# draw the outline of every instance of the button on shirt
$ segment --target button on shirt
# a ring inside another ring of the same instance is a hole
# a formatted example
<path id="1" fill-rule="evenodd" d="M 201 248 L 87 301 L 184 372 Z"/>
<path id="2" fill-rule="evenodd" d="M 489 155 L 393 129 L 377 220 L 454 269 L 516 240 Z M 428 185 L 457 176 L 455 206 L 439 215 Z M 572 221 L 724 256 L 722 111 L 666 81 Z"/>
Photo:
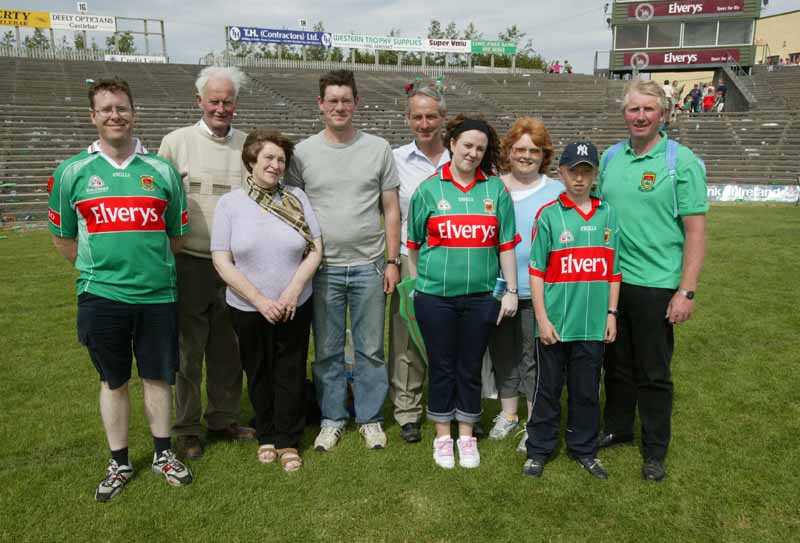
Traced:
<path id="1" fill-rule="evenodd" d="M 408 256 L 407 242 L 408 214 L 411 197 L 421 182 L 442 169 L 444 165 L 450 161 L 450 152 L 445 148 L 440 158 L 438 164 L 434 164 L 418 147 L 415 140 L 408 144 L 394 149 L 393 152 L 401 183 L 399 190 L 399 200 L 402 221 L 400 253 Z"/>

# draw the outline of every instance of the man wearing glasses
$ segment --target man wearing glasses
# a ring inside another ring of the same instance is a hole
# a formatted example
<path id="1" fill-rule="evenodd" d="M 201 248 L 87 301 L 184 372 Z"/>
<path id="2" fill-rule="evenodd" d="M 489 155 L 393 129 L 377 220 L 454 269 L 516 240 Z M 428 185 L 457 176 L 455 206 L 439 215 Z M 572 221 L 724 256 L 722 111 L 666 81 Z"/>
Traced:
<path id="1" fill-rule="evenodd" d="M 95 500 L 106 503 L 120 493 L 134 471 L 128 455 L 128 437 L 131 408 L 128 389 L 134 352 L 142 384 L 146 414 L 155 447 L 151 470 L 164 476 L 172 487 L 192 483 L 192 473 L 172 453 L 170 435 L 172 392 L 178 362 L 177 295 L 174 253 L 180 251 L 189 228 L 186 201 L 178 172 L 166 161 L 150 154 L 132 134 L 135 118 L 130 88 L 123 79 L 99 80 L 89 91 L 92 121 L 98 129 L 99 139 L 85 150 L 61 163 L 49 181 L 49 227 L 57 250 L 78 269 L 78 340 L 85 345 L 100 377 L 100 410 L 111 455 L 107 473 L 96 489 Z"/>
<path id="2" fill-rule="evenodd" d="M 349 307 L 355 354 L 353 381 L 355 419 L 368 449 L 383 449 L 386 445 L 381 412 L 388 388 L 383 339 L 386 295 L 391 293 L 399 279 L 400 214 L 397 189 L 400 184 L 390 146 L 385 140 L 358 130 L 353 124 L 353 114 L 359 101 L 353 72 L 346 70 L 335 70 L 320 77 L 318 102 L 326 129 L 298 144 L 287 174 L 287 181 L 304 189 L 319 219 L 324 244 L 323 263 L 313 281 L 315 361 L 313 371 L 322 415 L 321 430 L 313 445 L 317 451 L 330 451 L 338 442 L 349 417 L 345 404 L 347 393 L 344 354 L 347 311 Z"/>
<path id="3" fill-rule="evenodd" d="M 179 456 L 198 459 L 203 453 L 202 403 L 201 390 L 204 359 L 206 364 L 206 387 L 207 399 L 205 417 L 210 437 L 228 440 L 254 439 L 255 429 L 238 424 L 239 408 L 242 391 L 242 371 L 236 338 L 230 321 L 225 299 L 226 286 L 213 267 L 210 252 L 210 234 L 215 208 L 219 198 L 242 184 L 248 175 L 240 156 L 246 133 L 231 127 L 239 91 L 246 77 L 238 68 L 208 67 L 201 71 L 196 81 L 197 102 L 203 116 L 196 124 L 178 129 L 164 136 L 158 154 L 173 163 L 180 173 L 187 196 L 191 220 L 191 231 L 183 251 L 176 257 L 179 294 L 180 365 L 176 385 L 176 418 L 174 426 Z"/>

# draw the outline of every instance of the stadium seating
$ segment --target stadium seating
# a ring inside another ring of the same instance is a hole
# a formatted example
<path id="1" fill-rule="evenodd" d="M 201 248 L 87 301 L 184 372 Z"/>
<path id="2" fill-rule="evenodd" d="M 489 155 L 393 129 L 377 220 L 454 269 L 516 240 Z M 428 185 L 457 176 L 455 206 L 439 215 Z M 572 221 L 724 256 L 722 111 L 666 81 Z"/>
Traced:
<path id="1" fill-rule="evenodd" d="M 96 140 L 96 130 L 88 121 L 87 80 L 118 75 L 130 82 L 137 104 L 137 134 L 148 148 L 156 152 L 165 133 L 197 121 L 199 114 L 194 97 L 194 81 L 202 67 L 195 65 L 48 61 L 0 57 L 0 118 L 0 222 L 23 224 L 46 220 L 46 181 L 59 162 Z M 778 72 L 756 69 L 754 87 L 759 93 L 759 109 L 750 112 L 684 116 L 669 128 L 670 136 L 691 146 L 706 162 L 710 183 L 796 183 L 800 142 L 800 68 L 788 67 Z M 623 83 L 582 75 L 450 73 L 443 79 L 450 113 L 481 112 L 503 133 L 519 114 L 541 117 L 551 133 L 557 153 L 571 140 L 590 140 L 603 150 L 626 135 L 619 109 Z M 323 129 L 316 102 L 320 70 L 245 68 L 252 81 L 241 94 L 235 125 L 244 130 L 259 128 L 277 129 L 298 140 Z M 422 73 L 359 71 L 356 76 L 361 102 L 355 125 L 387 139 L 393 146 L 407 142 L 410 136 L 404 121 L 404 85 Z"/>

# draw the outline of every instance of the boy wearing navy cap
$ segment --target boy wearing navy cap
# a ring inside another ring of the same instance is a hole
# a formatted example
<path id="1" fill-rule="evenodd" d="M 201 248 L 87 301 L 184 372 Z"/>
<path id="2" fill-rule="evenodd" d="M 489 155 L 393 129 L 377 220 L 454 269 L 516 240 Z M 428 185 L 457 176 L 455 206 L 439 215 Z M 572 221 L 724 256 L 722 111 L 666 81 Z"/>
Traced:
<path id="1" fill-rule="evenodd" d="M 556 200 L 542 207 L 535 222 L 529 269 L 536 325 L 538 371 L 537 387 L 528 424 L 527 457 L 523 470 L 525 476 L 540 477 L 546 463 L 556 449 L 560 424 L 560 396 L 566 381 L 569 396 L 566 441 L 568 454 L 595 478 L 606 479 L 608 474 L 596 456 L 600 420 L 599 389 L 604 343 L 613 342 L 616 336 L 616 312 L 621 276 L 617 259 L 618 233 L 615 212 L 609 205 L 589 192 L 598 175 L 598 151 L 591 142 L 578 142 L 567 145 L 560 159 L 559 172 L 566 189 Z"/>

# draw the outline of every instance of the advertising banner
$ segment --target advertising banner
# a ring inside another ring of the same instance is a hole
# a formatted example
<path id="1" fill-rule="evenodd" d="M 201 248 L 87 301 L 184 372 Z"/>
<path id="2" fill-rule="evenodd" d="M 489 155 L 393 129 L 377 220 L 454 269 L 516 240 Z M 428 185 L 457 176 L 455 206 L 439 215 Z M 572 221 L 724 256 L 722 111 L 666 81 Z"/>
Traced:
<path id="1" fill-rule="evenodd" d="M 332 46 L 336 47 L 352 49 L 374 49 L 404 51 L 425 51 L 426 39 L 419 38 L 380 36 L 363 35 L 344 33 L 332 33 Z"/>
<path id="2" fill-rule="evenodd" d="M 427 52 L 440 53 L 471 53 L 472 51 L 470 40 L 460 40 L 456 39 L 452 40 L 448 39 L 424 39 L 426 50 Z"/>
<path id="3" fill-rule="evenodd" d="M 50 27 L 59 30 L 110 32 L 112 33 L 116 31 L 116 21 L 114 16 L 104 16 L 81 14 L 50 13 Z"/>
<path id="4" fill-rule="evenodd" d="M 740 57 L 738 49 L 727 49 L 725 50 L 688 50 L 652 52 L 644 52 L 624 53 L 624 64 L 628 66 L 634 66 L 641 70 L 650 67 L 663 67 L 707 65 L 716 65 L 731 61 L 739 62 Z"/>
<path id="5" fill-rule="evenodd" d="M 104 61 L 109 62 L 125 62 L 148 63 L 167 63 L 167 58 L 163 56 L 128 55 L 110 54 L 106 54 L 104 57 Z"/>
<path id="6" fill-rule="evenodd" d="M 496 40 L 471 40 L 471 52 L 476 54 L 497 55 L 501 55 L 512 56 L 516 54 L 516 43 Z"/>
<path id="7" fill-rule="evenodd" d="M 708 201 L 730 202 L 734 201 L 798 203 L 800 200 L 800 186 L 796 185 L 767 185 L 745 184 L 708 184 L 707 189 Z"/>
<path id="8" fill-rule="evenodd" d="M 228 29 L 228 35 L 230 40 L 235 42 L 266 43 L 271 43 L 287 45 L 303 45 L 331 47 L 331 34 L 324 32 L 307 31 L 303 30 L 271 29 L 251 27 L 233 26 Z"/>
<path id="9" fill-rule="evenodd" d="M 11 10 L 0 8 L 0 25 L 7 26 L 27 27 L 38 28 L 50 28 L 50 17 L 48 12 L 39 12 L 23 10 Z"/>
<path id="10" fill-rule="evenodd" d="M 742 13 L 744 9 L 744 0 L 678 0 L 670 2 L 645 2 L 633 3 L 628 6 L 628 18 L 643 21 L 667 17 L 682 17 L 698 15 L 713 15 L 713 16 Z"/>

